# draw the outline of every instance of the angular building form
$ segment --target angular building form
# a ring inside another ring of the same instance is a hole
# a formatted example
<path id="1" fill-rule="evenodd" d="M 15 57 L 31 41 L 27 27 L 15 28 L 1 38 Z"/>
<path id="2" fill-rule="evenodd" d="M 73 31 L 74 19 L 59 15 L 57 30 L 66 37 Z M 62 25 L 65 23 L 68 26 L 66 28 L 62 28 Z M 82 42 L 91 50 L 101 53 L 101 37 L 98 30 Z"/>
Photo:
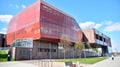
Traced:
<path id="1" fill-rule="evenodd" d="M 66 51 L 66 58 L 71 58 L 78 57 L 79 55 L 79 54 L 76 50 L 75 52 L 74 44 L 79 41 L 85 42 L 89 41 L 92 47 L 102 47 L 104 52 L 104 54 L 108 52 L 107 49 L 108 46 L 111 46 L 110 38 L 96 31 L 95 29 L 85 30 L 82 32 L 81 28 L 80 28 L 75 19 L 71 16 L 56 8 L 52 6 L 41 0 L 39 0 L 27 7 L 14 17 L 9 23 L 9 24 L 6 37 L 7 37 L 7 45 L 10 46 L 12 52 L 12 56 L 16 59 L 14 60 L 18 60 L 37 59 L 46 59 L 53 58 L 51 59 L 58 58 L 64 58 L 64 54 L 63 49 L 62 51 L 60 47 L 59 49 L 59 44 L 61 40 L 66 40 L 66 39 L 70 42 L 69 45 L 70 46 L 68 51 Z"/>
<path id="2" fill-rule="evenodd" d="M 101 48 L 102 50 L 102 56 L 106 56 L 108 54 L 108 50 L 110 46 L 111 48 L 111 41 L 110 37 L 107 36 L 93 28 L 89 28 L 91 29 L 87 29 L 83 30 L 83 34 L 85 35 L 84 39 L 86 36 L 86 38 L 90 44 L 91 47 L 94 48 Z"/>
<path id="3" fill-rule="evenodd" d="M 79 31 L 81 30 L 75 19 L 71 16 L 52 6 L 41 0 L 38 0 L 38 1 L 31 5 L 26 8 L 17 15 L 10 21 L 7 32 L 7 45 L 18 46 L 12 49 L 13 57 L 15 57 L 16 60 L 27 59 L 33 59 L 50 58 L 63 58 L 63 52 L 57 47 L 59 47 L 58 42 L 60 42 L 60 38 L 64 35 L 68 37 L 69 40 L 72 44 L 69 46 L 73 46 L 75 42 L 76 42 L 82 38 L 83 37 L 79 34 L 80 35 L 76 34 L 81 32 Z M 74 57 L 72 56 L 74 55 L 70 53 L 73 53 L 74 47 L 71 47 L 71 48 L 66 56 L 66 58 Z M 31 40 L 31 38 L 33 43 L 31 44 L 30 45 Z M 80 36 L 80 38 L 77 37 Z M 32 47 L 29 46 L 32 45 Z M 21 44 L 23 45 L 20 45 Z"/>

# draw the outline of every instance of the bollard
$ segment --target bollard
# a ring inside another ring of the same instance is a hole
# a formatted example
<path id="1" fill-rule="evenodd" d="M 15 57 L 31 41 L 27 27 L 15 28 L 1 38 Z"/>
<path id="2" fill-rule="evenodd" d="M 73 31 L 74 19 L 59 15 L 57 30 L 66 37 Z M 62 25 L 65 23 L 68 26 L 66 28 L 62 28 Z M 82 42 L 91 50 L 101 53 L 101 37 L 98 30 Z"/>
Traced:
<path id="1" fill-rule="evenodd" d="M 80 62 L 78 60 L 76 63 L 76 67 L 80 67 Z"/>

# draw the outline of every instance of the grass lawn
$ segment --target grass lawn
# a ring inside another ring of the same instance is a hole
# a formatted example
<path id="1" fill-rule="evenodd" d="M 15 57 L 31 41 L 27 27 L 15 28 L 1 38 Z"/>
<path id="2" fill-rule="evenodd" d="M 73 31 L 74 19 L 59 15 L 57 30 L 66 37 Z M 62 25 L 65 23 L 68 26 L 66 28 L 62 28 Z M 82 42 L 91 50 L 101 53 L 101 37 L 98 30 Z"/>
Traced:
<path id="1" fill-rule="evenodd" d="M 87 64 L 93 64 L 106 59 L 108 58 L 98 57 L 94 57 L 90 58 L 85 58 L 87 59 L 83 58 L 79 58 L 69 59 L 55 60 L 57 62 L 70 62 L 77 63 L 75 62 L 80 61 L 80 63 Z"/>
<path id="2" fill-rule="evenodd" d="M 4 62 L 7 61 L 7 54 L 5 50 L 0 50 L 0 62 Z M 14 61 L 13 57 L 11 60 Z"/>

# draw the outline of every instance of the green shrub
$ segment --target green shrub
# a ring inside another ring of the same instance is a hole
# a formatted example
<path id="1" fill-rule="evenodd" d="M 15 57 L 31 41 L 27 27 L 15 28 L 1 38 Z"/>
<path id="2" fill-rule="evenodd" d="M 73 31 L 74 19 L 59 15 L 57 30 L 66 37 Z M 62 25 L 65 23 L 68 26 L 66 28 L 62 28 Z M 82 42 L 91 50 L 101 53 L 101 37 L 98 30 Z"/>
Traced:
<path id="1" fill-rule="evenodd" d="M 0 54 L 0 58 L 7 58 L 7 54 Z"/>
<path id="2" fill-rule="evenodd" d="M 3 62 L 7 61 L 8 54 L 7 53 L 5 50 L 0 50 L 0 62 Z M 11 58 L 11 61 L 15 61 L 15 59 L 13 58 Z"/>
<path id="3" fill-rule="evenodd" d="M 0 50 L 0 62 L 7 61 L 7 54 L 5 50 Z"/>
<path id="4" fill-rule="evenodd" d="M 7 54 L 5 50 L 0 50 L 0 58 L 7 58 Z"/>

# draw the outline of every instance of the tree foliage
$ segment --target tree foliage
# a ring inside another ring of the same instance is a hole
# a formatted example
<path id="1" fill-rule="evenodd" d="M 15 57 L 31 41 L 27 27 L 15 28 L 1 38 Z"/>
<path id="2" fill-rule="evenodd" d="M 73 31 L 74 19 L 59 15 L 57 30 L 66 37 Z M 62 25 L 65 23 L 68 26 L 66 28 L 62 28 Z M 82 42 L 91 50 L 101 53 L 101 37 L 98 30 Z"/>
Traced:
<path id="1" fill-rule="evenodd" d="M 82 42 L 77 42 L 77 44 L 76 42 L 74 46 L 75 48 L 79 53 L 79 57 L 81 57 L 81 53 L 84 48 L 84 43 Z"/>
<path id="2" fill-rule="evenodd" d="M 59 45 L 61 48 L 62 46 L 64 50 L 65 50 L 66 52 L 69 47 L 71 43 L 67 35 L 62 35 L 60 39 Z"/>
<path id="3" fill-rule="evenodd" d="M 87 42 L 86 45 L 89 50 L 91 47 L 89 42 Z"/>
<path id="4" fill-rule="evenodd" d="M 62 48 L 62 49 L 64 53 L 64 60 L 65 58 L 65 52 L 69 50 L 71 43 L 67 35 L 63 34 L 60 39 L 60 42 L 58 43 L 60 48 L 61 46 Z"/>
<path id="5" fill-rule="evenodd" d="M 96 48 L 92 48 L 92 50 L 98 52 L 98 49 Z"/>
<path id="6" fill-rule="evenodd" d="M 77 42 L 77 44 L 76 42 L 74 46 L 77 51 L 81 52 L 84 48 L 84 43 L 82 42 Z"/>

